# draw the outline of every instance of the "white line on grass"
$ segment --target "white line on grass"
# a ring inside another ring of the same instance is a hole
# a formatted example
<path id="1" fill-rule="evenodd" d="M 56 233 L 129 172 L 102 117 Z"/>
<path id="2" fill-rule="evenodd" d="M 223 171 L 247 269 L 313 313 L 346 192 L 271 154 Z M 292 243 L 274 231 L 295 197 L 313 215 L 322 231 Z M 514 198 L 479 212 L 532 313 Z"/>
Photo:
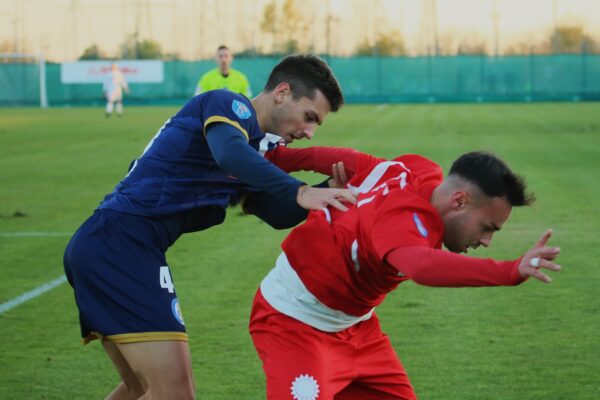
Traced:
<path id="1" fill-rule="evenodd" d="M 0 304 L 0 314 L 1 314 L 30 300 L 39 296 L 48 291 L 53 289 L 58 286 L 59 286 L 67 281 L 66 277 L 67 276 L 63 275 L 38 287 L 15 298 L 4 303 Z"/>
<path id="2" fill-rule="evenodd" d="M 0 237 L 67 237 L 72 235 L 72 233 L 62 232 L 0 232 Z"/>

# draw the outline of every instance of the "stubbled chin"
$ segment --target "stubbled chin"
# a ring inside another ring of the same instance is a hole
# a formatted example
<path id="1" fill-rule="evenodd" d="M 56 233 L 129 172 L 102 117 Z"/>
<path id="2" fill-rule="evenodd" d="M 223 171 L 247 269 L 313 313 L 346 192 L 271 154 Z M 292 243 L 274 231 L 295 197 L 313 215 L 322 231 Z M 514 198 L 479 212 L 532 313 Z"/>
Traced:
<path id="1" fill-rule="evenodd" d="M 463 247 L 463 248 L 450 247 L 447 245 L 445 245 L 448 251 L 455 253 L 467 253 L 467 251 L 468 249 Z"/>

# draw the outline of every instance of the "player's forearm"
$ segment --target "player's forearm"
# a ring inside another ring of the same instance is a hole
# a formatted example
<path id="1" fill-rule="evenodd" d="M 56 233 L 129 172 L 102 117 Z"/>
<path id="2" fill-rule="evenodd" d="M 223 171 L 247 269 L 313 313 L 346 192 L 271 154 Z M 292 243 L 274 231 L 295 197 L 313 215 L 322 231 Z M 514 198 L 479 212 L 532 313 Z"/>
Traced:
<path id="1" fill-rule="evenodd" d="M 292 228 L 307 219 L 308 211 L 298 205 L 295 199 L 284 199 L 277 198 L 264 192 L 250 192 L 243 194 L 241 203 L 244 212 L 256 216 L 271 226 L 276 229 L 285 229 Z M 313 186 L 320 188 L 328 188 L 328 180 Z"/>
<path id="2" fill-rule="evenodd" d="M 327 175 L 331 174 L 333 164 L 342 161 L 349 177 L 353 176 L 356 170 L 357 159 L 362 153 L 354 149 L 337 147 L 328 147 L 318 146 L 300 149 L 295 149 L 282 146 L 278 146 L 271 152 L 272 154 L 267 153 L 268 159 L 284 171 L 289 172 L 304 170 L 311 171 Z"/>
<path id="3" fill-rule="evenodd" d="M 287 174 L 262 157 L 248 145 L 244 136 L 235 128 L 229 124 L 220 123 L 209 126 L 206 137 L 212 154 L 216 162 L 221 168 L 250 186 L 280 198 L 296 200 L 298 189 L 303 183 Z"/>
<path id="4" fill-rule="evenodd" d="M 309 211 L 303 208 L 298 205 L 295 199 L 281 199 L 264 192 L 252 192 L 244 195 L 241 202 L 242 207 L 245 213 L 254 215 L 275 229 L 285 229 L 293 227 L 305 220 Z"/>
<path id="5" fill-rule="evenodd" d="M 386 262 L 418 284 L 429 286 L 448 287 L 510 286 L 519 284 L 524 280 L 518 272 L 518 261 L 499 261 L 491 259 L 481 259 L 423 246 L 400 247 L 392 251 L 386 256 Z"/>

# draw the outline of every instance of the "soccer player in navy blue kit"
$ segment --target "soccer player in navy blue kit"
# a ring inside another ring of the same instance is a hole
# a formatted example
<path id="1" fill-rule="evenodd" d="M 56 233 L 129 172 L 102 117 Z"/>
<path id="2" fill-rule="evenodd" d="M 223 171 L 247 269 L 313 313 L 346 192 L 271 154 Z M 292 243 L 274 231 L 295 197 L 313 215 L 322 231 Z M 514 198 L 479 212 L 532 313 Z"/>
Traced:
<path id="1" fill-rule="evenodd" d="M 181 234 L 205 229 L 223 222 L 230 199 L 241 192 L 257 190 L 279 199 L 283 207 L 318 210 L 330 205 L 345 211 L 344 201 L 354 202 L 355 196 L 346 189 L 312 188 L 291 177 L 264 158 L 260 153 L 272 151 L 277 141 L 291 142 L 296 139 L 310 138 L 329 112 L 338 110 L 343 103 L 341 90 L 329 67 L 319 57 L 297 55 L 284 58 L 272 71 L 263 91 L 253 100 L 226 90 L 211 91 L 195 97 L 161 127 L 141 155 L 132 165 L 128 174 L 102 202 L 91 217 L 77 230 L 66 249 L 64 260 L 67 277 L 74 290 L 84 342 L 99 338 L 123 380 L 107 399 L 191 399 L 195 397 L 189 349 L 184 322 L 165 255 L 166 251 Z"/>

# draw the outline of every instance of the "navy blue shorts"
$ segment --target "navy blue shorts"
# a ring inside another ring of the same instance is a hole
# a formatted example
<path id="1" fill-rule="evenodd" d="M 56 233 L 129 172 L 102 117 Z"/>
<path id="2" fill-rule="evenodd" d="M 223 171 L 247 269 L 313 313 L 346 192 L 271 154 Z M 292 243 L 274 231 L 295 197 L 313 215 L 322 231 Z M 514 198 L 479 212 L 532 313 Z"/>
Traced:
<path id="1" fill-rule="evenodd" d="M 79 309 L 81 331 L 84 343 L 96 338 L 104 338 L 119 343 L 171 340 L 187 341 L 187 334 L 165 255 L 166 250 L 178 236 L 171 231 L 164 221 L 125 214 L 110 210 L 98 210 L 74 234 L 65 251 L 64 261 L 65 271 L 69 282 L 74 289 L 76 302 Z"/>

